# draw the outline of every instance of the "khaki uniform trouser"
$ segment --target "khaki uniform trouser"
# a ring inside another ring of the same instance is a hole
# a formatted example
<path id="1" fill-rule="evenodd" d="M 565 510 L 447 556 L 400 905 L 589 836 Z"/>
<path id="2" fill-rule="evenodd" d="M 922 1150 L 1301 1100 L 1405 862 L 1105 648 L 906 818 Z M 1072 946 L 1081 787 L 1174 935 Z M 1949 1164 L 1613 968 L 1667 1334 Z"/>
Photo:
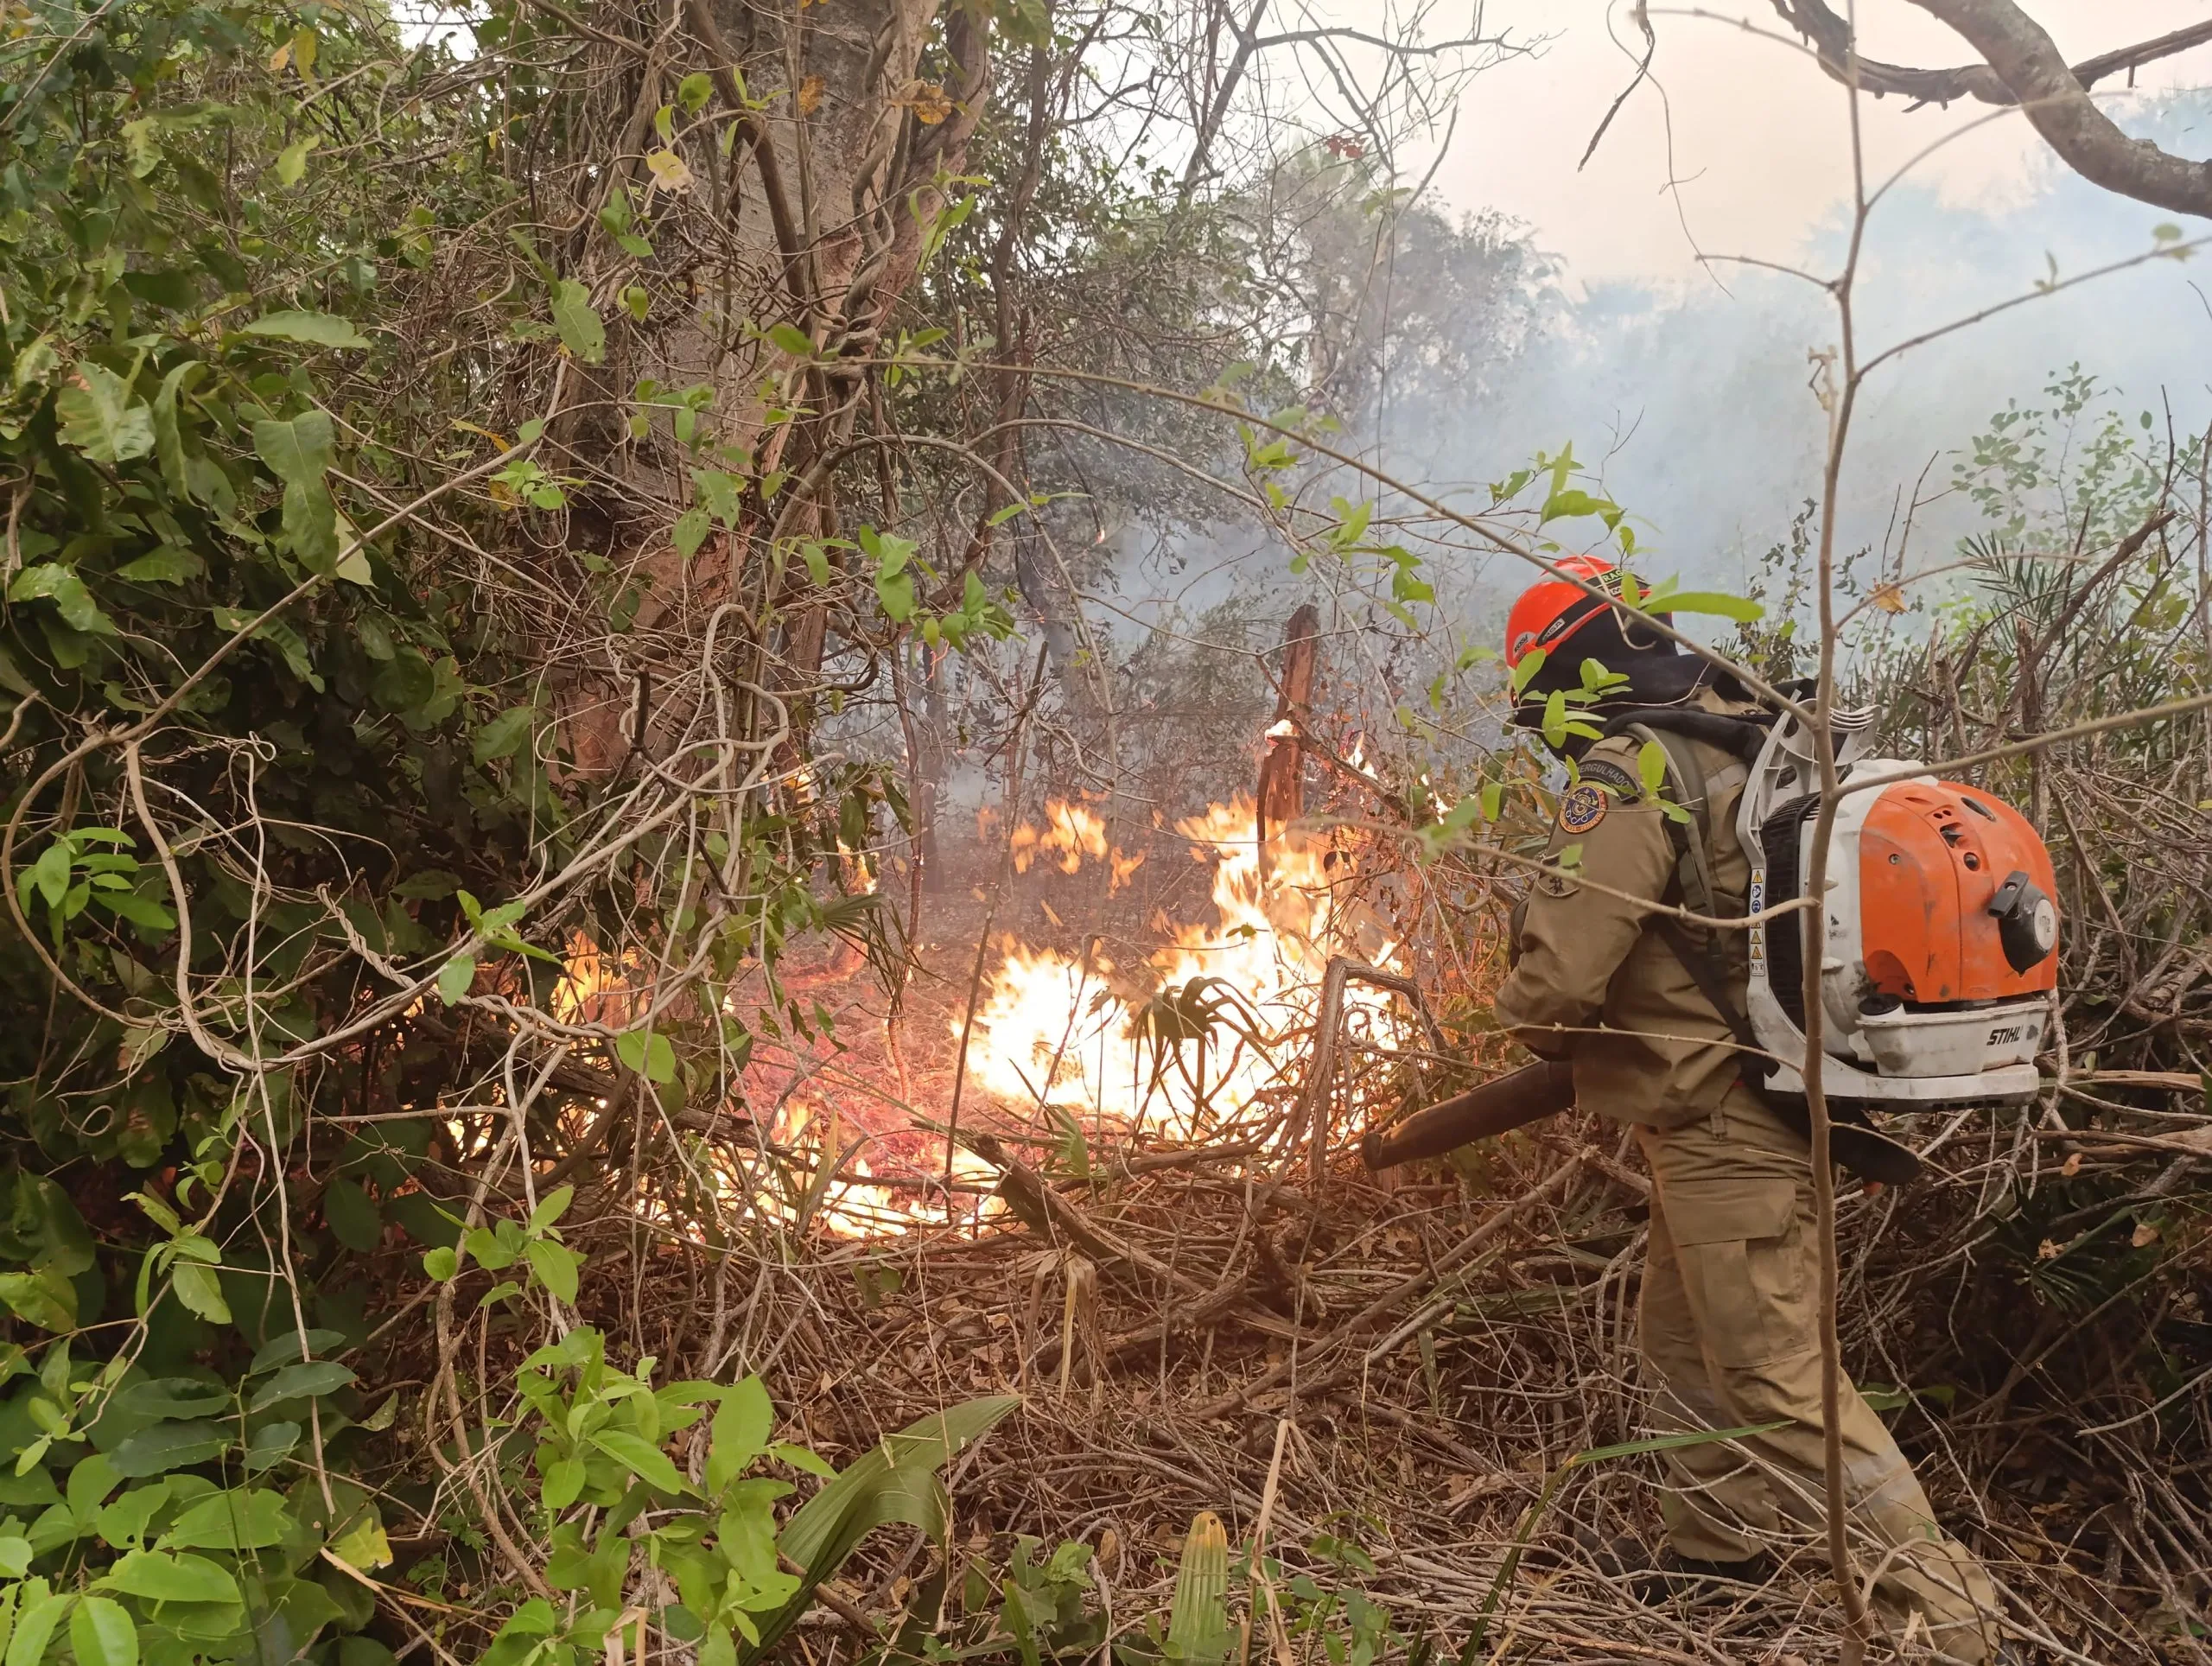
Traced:
<path id="1" fill-rule="evenodd" d="M 1676 1554 L 1698 1560 L 1737 1561 L 1756 1555 L 1764 1541 L 1821 1531 L 1825 1493 L 1818 1315 L 1818 1250 L 1808 1154 L 1803 1141 L 1738 1086 L 1710 1116 L 1675 1129 L 1637 1129 L 1656 1183 L 1639 1318 L 1643 1371 L 1661 1432 L 1754 1426 L 1786 1419 L 1789 1427 L 1735 1443 L 1716 1443 L 1666 1453 L 1662 1510 Z M 1885 1425 L 1847 1380 L 1840 1408 L 1854 1562 L 1862 1579 L 1872 1570 L 1877 1611 L 1900 1631 L 1916 1611 L 1937 1651 L 1977 1666 L 1995 1651 L 1997 1598 L 1979 1561 L 1936 1525 L 1927 1497 Z"/>

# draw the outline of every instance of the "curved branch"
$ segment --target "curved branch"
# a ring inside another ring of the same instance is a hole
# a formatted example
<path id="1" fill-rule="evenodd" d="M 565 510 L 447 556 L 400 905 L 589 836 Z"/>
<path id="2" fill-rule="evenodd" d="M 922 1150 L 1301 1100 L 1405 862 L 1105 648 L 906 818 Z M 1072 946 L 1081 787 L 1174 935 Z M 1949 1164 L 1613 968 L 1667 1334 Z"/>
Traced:
<path id="1" fill-rule="evenodd" d="M 2092 101 L 2078 73 L 2069 67 L 2048 34 L 2011 0 L 1912 0 L 1958 33 L 1986 56 L 1990 72 L 2014 95 L 2037 131 L 2075 172 L 2110 191 L 2179 213 L 2212 217 L 2212 164 L 2173 156 L 2149 142 L 2131 138 Z M 2212 38 L 2212 25 L 2199 24 L 2165 38 L 2189 46 Z"/>
<path id="2" fill-rule="evenodd" d="M 1831 78 L 1881 97 L 1894 92 L 1913 100 L 1916 106 L 1970 98 L 1999 106 L 2033 102 L 2037 94 L 2022 95 L 2020 83 L 1970 27 L 1948 15 L 1948 11 L 1974 12 L 2010 26 L 2007 12 L 2041 38 L 2053 64 L 2082 91 L 2120 71 L 2127 72 L 2212 41 L 2212 22 L 2195 24 L 2066 67 L 2046 35 L 2007 0 L 1967 0 L 1955 5 L 1913 0 L 1972 41 L 1989 62 L 1931 70 L 1852 56 L 1850 23 L 1822 0 L 1770 0 L 1777 12 L 1813 47 L 1822 68 Z"/>

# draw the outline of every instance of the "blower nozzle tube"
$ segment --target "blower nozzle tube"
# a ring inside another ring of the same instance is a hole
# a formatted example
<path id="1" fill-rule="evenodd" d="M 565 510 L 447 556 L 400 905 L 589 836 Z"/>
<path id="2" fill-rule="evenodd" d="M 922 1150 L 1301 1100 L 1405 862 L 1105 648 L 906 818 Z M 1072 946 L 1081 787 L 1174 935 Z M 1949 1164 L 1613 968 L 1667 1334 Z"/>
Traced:
<path id="1" fill-rule="evenodd" d="M 1539 1061 L 1415 1112 L 1383 1129 L 1367 1133 L 1361 1141 L 1361 1159 L 1370 1172 L 1440 1154 L 1476 1141 L 1491 1138 L 1570 1109 L 1574 1101 L 1572 1066 L 1565 1062 Z"/>

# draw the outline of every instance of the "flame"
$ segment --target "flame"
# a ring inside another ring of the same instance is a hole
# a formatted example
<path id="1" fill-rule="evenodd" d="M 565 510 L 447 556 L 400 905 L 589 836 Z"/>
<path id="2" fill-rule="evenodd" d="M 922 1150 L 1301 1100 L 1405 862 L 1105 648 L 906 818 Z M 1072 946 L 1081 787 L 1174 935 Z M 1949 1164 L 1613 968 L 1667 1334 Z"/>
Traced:
<path id="1" fill-rule="evenodd" d="M 834 1096 L 819 1098 L 795 1094 L 779 1111 L 772 1125 L 772 1138 L 787 1150 L 810 1145 L 815 1169 L 798 1173 L 799 1185 L 821 1184 L 820 1196 L 807 1219 L 807 1225 L 849 1240 L 869 1239 L 946 1221 L 948 1211 L 942 1151 L 933 1149 L 927 1160 L 880 1163 L 868 1150 L 868 1137 L 854 1140 Z M 993 1191 L 999 1172 L 963 1146 L 952 1148 L 950 1180 L 962 1199 L 950 1211 L 957 1218 L 982 1222 L 1004 1211 L 1006 1202 Z M 797 1211 L 787 1199 L 763 1192 L 756 1193 L 755 1206 L 785 1221 L 796 1220 Z M 825 1183 L 820 1180 L 820 1167 L 839 1164 Z"/>
<path id="2" fill-rule="evenodd" d="M 840 837 L 836 842 L 840 872 L 847 891 L 854 894 L 874 894 L 879 887 L 878 860 L 871 851 L 854 849 Z"/>
<path id="3" fill-rule="evenodd" d="M 1063 874 L 1073 875 L 1080 872 L 1084 859 L 1108 863 L 1109 870 L 1109 894 L 1122 891 L 1147 858 L 1143 851 L 1132 856 L 1109 843 L 1100 817 L 1082 804 L 1054 798 L 1047 801 L 1044 830 L 1027 823 L 1016 828 L 1008 843 L 1016 874 L 1026 874 L 1040 855 L 1054 855 L 1054 864 Z M 986 808 L 977 812 L 978 837 L 986 836 L 996 816 Z"/>
<path id="4" fill-rule="evenodd" d="M 1263 874 L 1253 802 L 1242 798 L 1176 823 L 1197 861 L 1214 862 L 1212 925 L 1165 925 L 1172 941 L 1141 963 L 1123 969 L 1099 952 L 1083 958 L 1007 940 L 978 1007 L 969 1047 L 968 1072 L 979 1086 L 1014 1104 L 1049 1104 L 1137 1125 L 1197 1125 L 1235 1115 L 1268 1088 L 1292 1085 L 1294 1062 L 1281 1044 L 1288 1033 L 1310 1021 L 1327 959 L 1340 953 L 1384 964 L 1395 947 L 1376 919 L 1337 896 L 1344 869 L 1332 873 L 1332 846 L 1294 833 L 1270 841 Z M 1387 998 L 1356 985 L 1346 999 L 1387 1014 Z M 1123 881 L 1137 863 L 1122 858 L 1116 866 Z M 1030 847 L 1045 849 L 1049 835 L 1039 835 Z"/>
<path id="5" fill-rule="evenodd" d="M 634 952 L 618 955 L 606 951 L 588 935 L 578 930 L 570 934 L 563 963 L 563 975 L 551 993 L 550 1006 L 554 1016 L 563 1023 L 604 1023 L 617 1028 L 625 1027 L 641 1008 L 642 994 L 632 988 L 628 974 L 638 963 Z"/>
<path id="6" fill-rule="evenodd" d="M 1042 832 L 1028 823 L 1016 829 L 1009 842 L 1016 873 L 1026 873 L 1039 855 L 1058 853 L 1057 866 L 1064 874 L 1077 874 L 1086 855 L 1095 861 L 1105 859 L 1108 849 L 1103 823 L 1096 815 L 1082 806 L 1053 798 L 1046 806 L 1047 828 Z"/>

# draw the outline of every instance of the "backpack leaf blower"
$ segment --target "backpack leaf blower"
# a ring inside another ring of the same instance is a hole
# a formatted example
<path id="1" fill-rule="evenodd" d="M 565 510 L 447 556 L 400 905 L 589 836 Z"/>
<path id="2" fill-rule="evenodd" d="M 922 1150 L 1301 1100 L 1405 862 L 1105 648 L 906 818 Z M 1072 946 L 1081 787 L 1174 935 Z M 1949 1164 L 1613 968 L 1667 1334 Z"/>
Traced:
<path id="1" fill-rule="evenodd" d="M 1802 1095 L 1807 1069 L 1802 949 L 1808 937 L 1823 946 L 1819 983 L 1825 1023 L 1819 1072 L 1831 1099 L 1907 1109 L 1948 1103 L 2027 1102 L 2039 1089 L 2035 1056 L 2053 1021 L 2059 925 L 2053 863 L 2028 819 L 1993 793 L 1921 773 L 1885 786 L 1842 795 L 1832 825 L 1826 891 L 1809 934 L 1796 912 L 1749 927 L 1748 1015 L 1760 1046 L 1776 1064 L 1766 1086 L 1770 1093 Z M 1786 715 L 1774 722 L 1755 758 L 1738 805 L 1737 836 L 1751 863 L 1750 914 L 1803 896 L 1818 797 L 1813 747 L 1799 724 Z M 1832 715 L 1840 779 L 1914 771 L 1917 761 L 1864 756 L 1872 712 L 1862 709 Z"/>

